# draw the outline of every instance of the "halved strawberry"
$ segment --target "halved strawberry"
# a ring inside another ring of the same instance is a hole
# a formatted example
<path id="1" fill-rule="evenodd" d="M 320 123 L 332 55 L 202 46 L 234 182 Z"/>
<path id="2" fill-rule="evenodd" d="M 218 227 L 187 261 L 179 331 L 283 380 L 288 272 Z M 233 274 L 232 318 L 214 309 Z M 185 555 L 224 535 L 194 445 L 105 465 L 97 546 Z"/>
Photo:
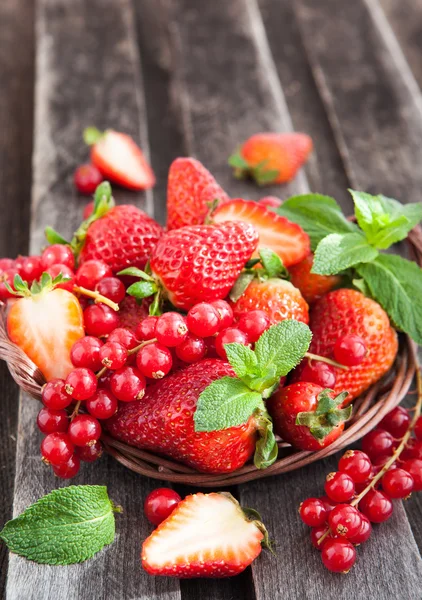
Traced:
<path id="1" fill-rule="evenodd" d="M 257 202 L 240 199 L 235 199 L 218 206 L 212 214 L 212 222 L 219 223 L 226 221 L 241 221 L 252 224 L 259 233 L 259 243 L 254 256 L 258 256 L 259 248 L 269 248 L 280 257 L 286 267 L 299 263 L 310 253 L 310 242 L 308 234 L 298 225 L 268 209 L 263 205 Z"/>
<path id="2" fill-rule="evenodd" d="M 182 578 L 207 577 L 227 577 L 239 574 L 261 553 L 262 545 L 268 544 L 267 532 L 263 524 L 258 520 L 259 516 L 255 511 L 243 511 L 238 502 L 228 493 L 213 493 L 207 494 L 199 493 L 186 497 L 144 542 L 141 555 L 143 569 L 153 575 L 161 575 Z"/>
<path id="3" fill-rule="evenodd" d="M 84 132 L 84 141 L 91 146 L 91 161 L 97 167 L 104 177 L 126 188 L 136 190 L 150 189 L 155 183 L 155 177 L 140 148 L 129 135 L 112 130 L 101 132 L 94 127 L 89 127 Z"/>

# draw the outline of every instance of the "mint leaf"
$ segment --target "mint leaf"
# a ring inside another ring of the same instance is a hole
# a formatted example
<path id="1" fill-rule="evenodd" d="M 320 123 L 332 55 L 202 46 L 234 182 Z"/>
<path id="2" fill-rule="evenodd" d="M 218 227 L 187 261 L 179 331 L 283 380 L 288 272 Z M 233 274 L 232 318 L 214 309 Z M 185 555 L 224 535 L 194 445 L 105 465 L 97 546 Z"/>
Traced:
<path id="1" fill-rule="evenodd" d="M 141 281 L 133 284 L 127 288 L 126 293 L 136 298 L 140 298 L 140 299 L 148 297 L 156 293 L 158 288 L 154 282 L 146 281 Z"/>
<path id="2" fill-rule="evenodd" d="M 371 263 L 358 265 L 356 269 L 367 285 L 373 298 L 383 307 L 396 327 L 409 334 L 417 344 L 422 344 L 422 286 L 422 269 L 415 263 L 402 258 L 396 255 L 381 254 Z"/>
<path id="3" fill-rule="evenodd" d="M 41 564 L 66 565 L 81 562 L 91 557 L 114 540 L 115 534 L 114 512 L 118 510 L 109 499 L 106 487 L 83 485 L 79 486 L 71 486 L 52 491 L 28 508 L 18 517 L 8 522 L 0 533 L 0 537 L 7 545 L 10 551 Z"/>
<path id="4" fill-rule="evenodd" d="M 216 431 L 244 424 L 258 407 L 263 407 L 263 402 L 260 394 L 252 391 L 239 379 L 228 377 L 224 377 L 214 381 L 203 391 L 199 397 L 196 410 L 194 415 L 195 431 Z"/>
<path id="5" fill-rule="evenodd" d="M 257 412 L 257 421 L 259 438 L 256 444 L 254 459 L 254 465 L 260 469 L 265 469 L 275 462 L 278 456 L 278 446 L 274 434 L 272 421 L 266 409 Z"/>
<path id="6" fill-rule="evenodd" d="M 234 371 L 237 376 L 242 379 L 249 374 L 253 374 L 255 372 L 258 362 L 255 353 L 249 348 L 239 343 L 229 343 L 224 345 L 228 360 Z"/>
<path id="7" fill-rule="evenodd" d="M 266 272 L 269 278 L 282 277 L 288 277 L 288 271 L 284 266 L 283 262 L 279 256 L 273 251 L 267 248 L 261 248 L 259 251 L 260 261 Z"/>
<path id="8" fill-rule="evenodd" d="M 307 232 L 310 237 L 312 250 L 314 250 L 322 239 L 329 234 L 334 233 L 344 233 L 357 232 L 358 228 L 355 224 L 347 220 L 341 211 L 340 207 L 334 199 L 328 196 L 317 194 L 306 194 L 293 197 L 284 202 L 276 211 L 279 214 L 298 224 Z"/>
<path id="9" fill-rule="evenodd" d="M 327 236 L 319 243 L 315 253 L 313 264 L 311 272 L 320 275 L 333 275 L 360 263 L 370 262 L 377 257 L 378 251 L 370 245 L 368 243 L 363 235 L 359 233 L 349 233 L 347 234 L 331 234 Z"/>

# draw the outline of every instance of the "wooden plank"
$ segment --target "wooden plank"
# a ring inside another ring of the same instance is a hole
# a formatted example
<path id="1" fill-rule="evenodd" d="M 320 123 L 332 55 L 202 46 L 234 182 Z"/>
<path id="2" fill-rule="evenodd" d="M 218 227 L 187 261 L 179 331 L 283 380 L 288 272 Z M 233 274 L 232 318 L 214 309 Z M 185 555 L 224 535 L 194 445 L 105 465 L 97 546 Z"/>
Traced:
<path id="1" fill-rule="evenodd" d="M 26 253 L 29 224 L 29 209 L 31 178 L 31 161 L 33 116 L 33 80 L 34 74 L 33 53 L 33 1 L 16 0 L 12 2 L 0 2 L 0 79 L 2 87 L 0 97 L 0 189 L 1 217 L 0 256 L 13 256 Z M 6 365 L 2 362 L 0 366 L 0 390 L 2 413 L 0 424 L 0 520 L 2 524 L 12 516 L 13 489 L 15 468 L 16 432 L 18 409 L 18 389 L 11 379 Z M 0 548 L 0 597 L 3 597 L 7 571 L 7 548 L 1 543 Z"/>
<path id="2" fill-rule="evenodd" d="M 81 211 L 80 203 L 73 193 L 71 178 L 74 167 L 86 157 L 81 141 L 81 129 L 92 122 L 101 127 L 111 127 L 130 132 L 148 152 L 145 115 L 140 77 L 140 64 L 135 42 L 131 4 L 126 0 L 117 3 L 110 0 L 39 0 L 37 16 L 37 51 L 36 130 L 34 160 L 33 219 L 31 230 L 31 249 L 38 250 L 42 240 L 42 230 L 47 222 L 69 235 L 76 225 Z M 157 485 L 152 481 L 136 476 L 111 459 L 104 458 L 95 465 L 85 465 L 73 483 L 107 484 L 112 499 L 124 507 L 124 514 L 117 518 L 117 536 L 114 544 L 97 555 L 94 559 L 80 565 L 56 568 L 33 564 L 15 556 L 11 556 L 7 587 L 7 600 L 40 599 L 69 600 L 99 598 L 124 598 L 176 600 L 180 598 L 180 589 L 178 580 L 152 578 L 142 571 L 139 560 L 141 542 L 151 530 L 143 516 L 142 504 L 147 493 Z M 20 403 L 14 510 L 15 515 L 39 497 L 51 490 L 66 484 L 55 479 L 50 468 L 43 467 L 39 455 L 40 434 L 34 425 L 38 407 L 34 400 L 24 396 Z M 144 196 L 121 192 L 119 200 L 138 201 L 141 206 L 149 206 Z"/>

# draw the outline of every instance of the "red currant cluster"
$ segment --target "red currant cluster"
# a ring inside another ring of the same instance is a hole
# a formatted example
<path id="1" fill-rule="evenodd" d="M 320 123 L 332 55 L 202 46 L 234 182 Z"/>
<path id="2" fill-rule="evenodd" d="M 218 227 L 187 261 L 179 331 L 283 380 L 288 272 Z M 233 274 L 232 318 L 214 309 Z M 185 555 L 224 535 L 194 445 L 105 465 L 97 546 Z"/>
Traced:
<path id="1" fill-rule="evenodd" d="M 354 565 L 356 558 L 355 546 L 364 542 L 370 537 L 372 529 L 371 523 L 382 523 L 391 517 L 393 510 L 392 499 L 408 498 L 412 491 L 422 491 L 422 418 L 419 414 L 422 397 L 418 399 L 413 420 L 407 410 L 401 407 L 396 407 L 381 420 L 380 427 L 367 434 L 362 440 L 362 450 L 348 450 L 339 461 L 338 471 L 327 475 L 325 483 L 325 496 L 318 498 L 309 498 L 300 504 L 299 513 L 304 523 L 312 528 L 311 535 L 311 543 L 321 551 L 323 564 L 332 572 L 346 572 Z"/>

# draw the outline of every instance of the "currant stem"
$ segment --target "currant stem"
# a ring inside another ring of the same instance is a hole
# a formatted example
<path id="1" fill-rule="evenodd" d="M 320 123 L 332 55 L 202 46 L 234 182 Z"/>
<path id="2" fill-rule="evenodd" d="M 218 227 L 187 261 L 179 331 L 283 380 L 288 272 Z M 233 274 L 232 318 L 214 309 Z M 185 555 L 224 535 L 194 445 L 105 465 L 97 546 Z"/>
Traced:
<path id="1" fill-rule="evenodd" d="M 80 399 L 76 404 L 73 411 L 70 416 L 70 421 L 72 421 L 78 414 L 81 403 Z"/>
<path id="2" fill-rule="evenodd" d="M 344 370 L 348 370 L 348 367 L 337 362 L 331 359 L 321 356 L 312 353 L 306 352 L 304 356 L 312 360 L 314 360 L 328 364 Z"/>
<path id="3" fill-rule="evenodd" d="M 128 355 L 131 355 L 135 353 L 145 346 L 150 344 L 153 343 L 157 342 L 157 338 L 154 338 L 144 341 L 137 346 L 128 351 Z"/>
<path id="4" fill-rule="evenodd" d="M 80 286 L 74 286 L 73 291 L 80 294 L 87 296 L 95 300 L 95 303 L 102 303 L 112 308 L 115 312 L 119 311 L 119 305 L 108 298 L 104 296 L 97 291 L 90 290 Z"/>

